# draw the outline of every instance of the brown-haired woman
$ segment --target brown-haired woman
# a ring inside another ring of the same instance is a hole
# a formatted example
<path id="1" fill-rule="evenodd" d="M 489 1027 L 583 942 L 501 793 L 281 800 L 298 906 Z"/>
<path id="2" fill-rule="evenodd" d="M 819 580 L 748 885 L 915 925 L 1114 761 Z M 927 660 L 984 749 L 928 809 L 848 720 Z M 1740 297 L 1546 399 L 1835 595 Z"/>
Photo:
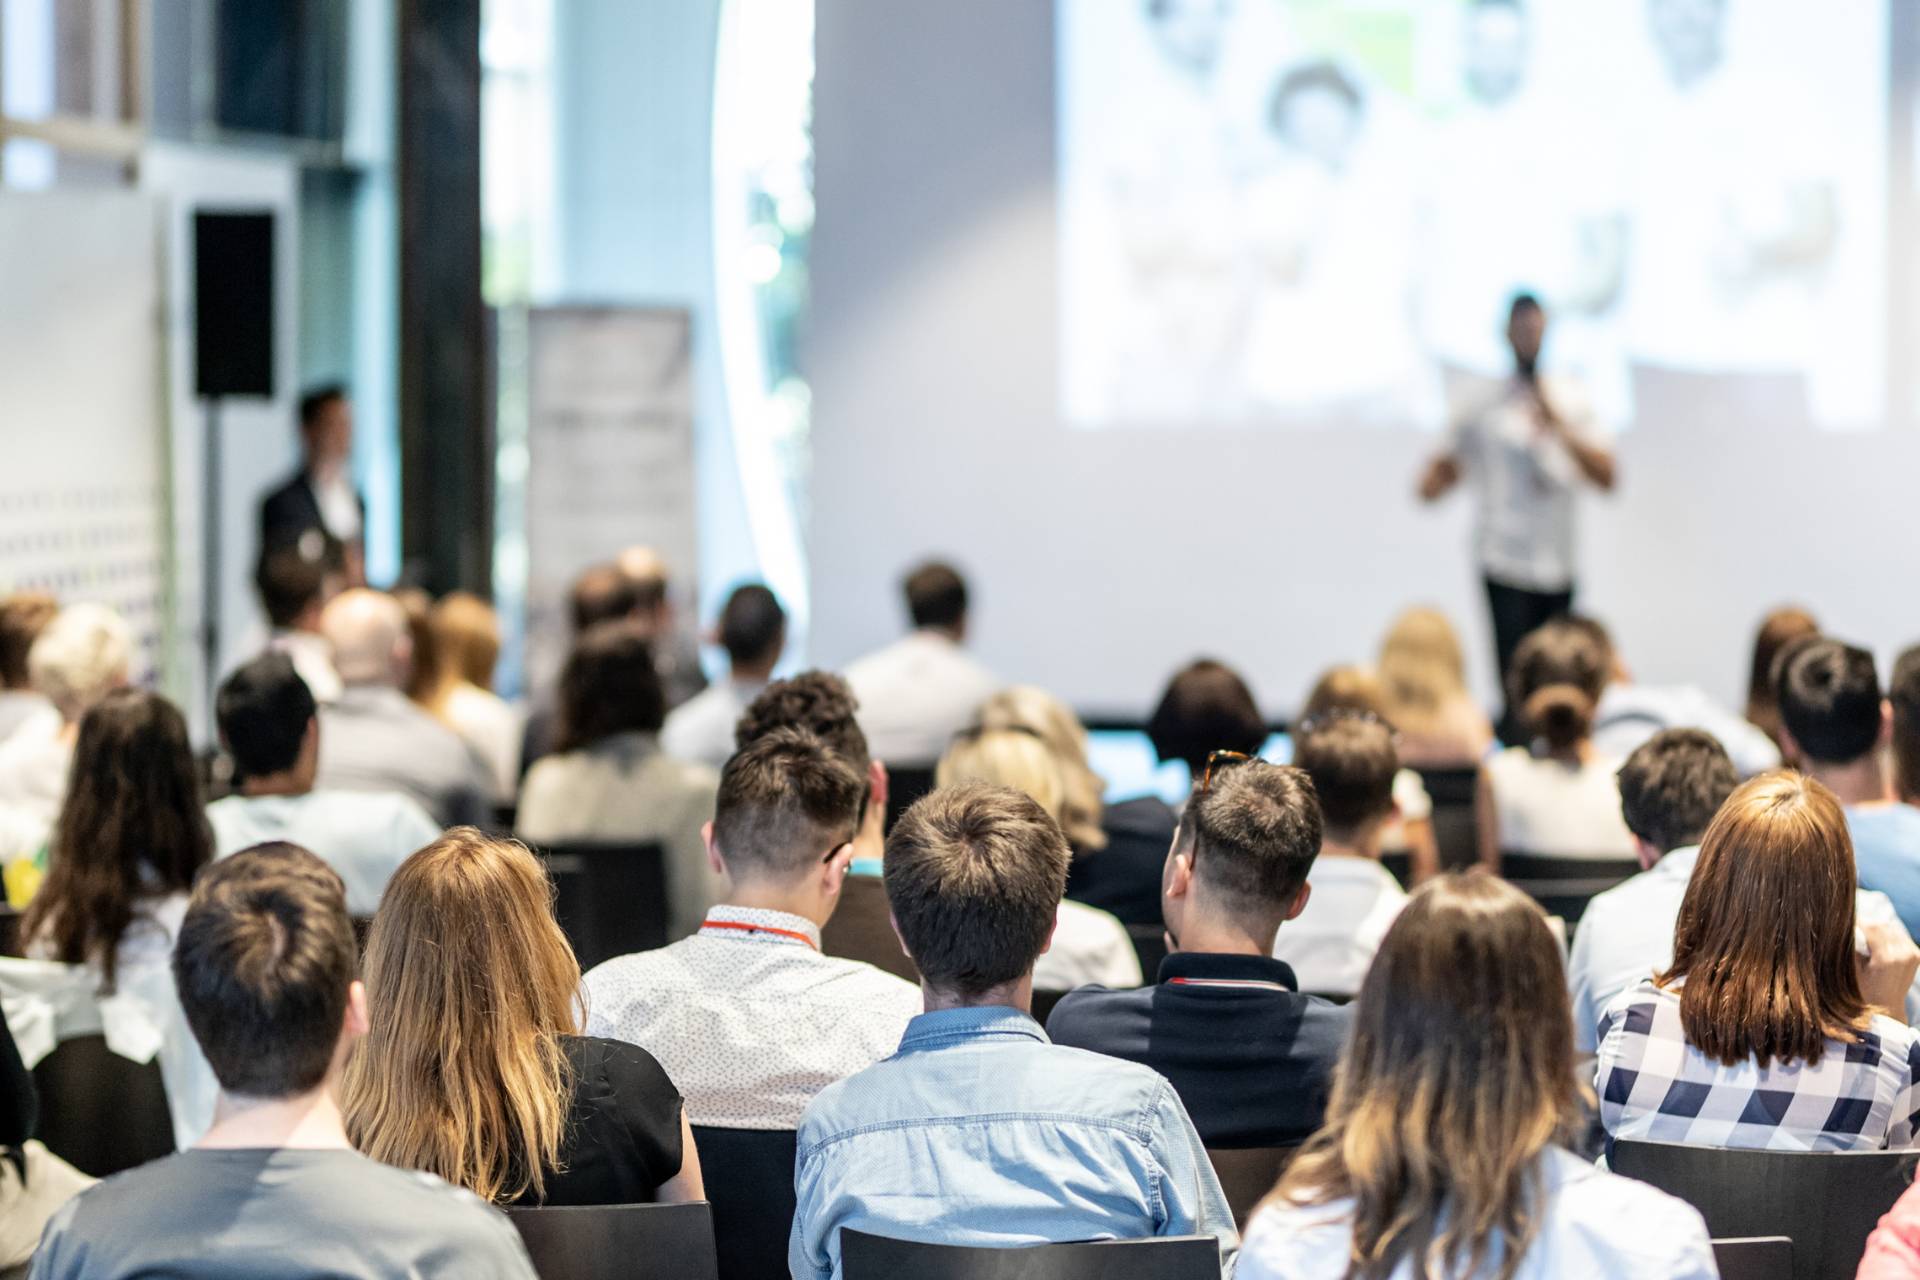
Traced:
<path id="1" fill-rule="evenodd" d="M 1603 1121 L 1610 1137 L 1785 1150 L 1841 1151 L 1913 1146 L 1920 1123 L 1920 1037 L 1899 1019 L 1920 955 L 1903 930 L 1879 923 L 1856 931 L 1855 861 L 1844 812 L 1820 782 L 1782 770 L 1756 778 L 1732 794 L 1708 829 L 1681 905 L 1670 968 L 1617 996 L 1600 1017 L 1597 1077 Z"/>
<path id="2" fill-rule="evenodd" d="M 1782 744 L 1782 728 L 1775 671 L 1780 655 L 1796 642 L 1819 634 L 1818 623 L 1808 611 L 1798 606 L 1777 607 L 1767 614 L 1756 633 L 1750 669 L 1748 693 L 1745 711 L 1746 719 L 1767 734 L 1777 746 Z"/>
<path id="3" fill-rule="evenodd" d="M 1595 711 L 1610 674 L 1612 654 L 1602 632 L 1580 620 L 1562 617 L 1528 634 L 1515 652 L 1508 674 L 1509 704 L 1531 739 L 1530 745 L 1510 747 L 1495 754 L 1482 768 L 1477 806 L 1481 862 L 1497 872 L 1502 851 L 1557 858 L 1630 859 L 1636 854 L 1633 839 L 1622 818 L 1616 774 L 1621 762 L 1597 749 L 1592 739 Z"/>
<path id="4" fill-rule="evenodd" d="M 551 911 L 551 888 L 540 865 L 522 845 L 458 827 L 409 858 L 389 882 L 368 941 L 365 965 L 371 1027 L 348 1066 L 343 1103 L 349 1135 L 361 1152 L 392 1165 L 429 1171 L 498 1204 L 576 1205 L 700 1199 L 705 1192 L 681 1098 L 650 1053 L 622 1042 L 582 1036 L 581 970 Z"/>
<path id="5" fill-rule="evenodd" d="M 1693 1209 L 1645 1185 L 1602 1172 L 1563 1148 L 1581 1126 L 1572 1055 L 1571 1018 L 1558 946 L 1539 908 L 1515 888 L 1487 875 L 1447 875 L 1419 889 L 1386 936 L 1357 999 L 1352 1039 L 1337 1071 L 1325 1126 L 1307 1142 L 1249 1228 L 1237 1271 L 1242 1280 L 1382 1280 L 1434 1276 L 1530 1280 L 1573 1275 L 1686 1280 L 1717 1275 L 1705 1226 Z"/>

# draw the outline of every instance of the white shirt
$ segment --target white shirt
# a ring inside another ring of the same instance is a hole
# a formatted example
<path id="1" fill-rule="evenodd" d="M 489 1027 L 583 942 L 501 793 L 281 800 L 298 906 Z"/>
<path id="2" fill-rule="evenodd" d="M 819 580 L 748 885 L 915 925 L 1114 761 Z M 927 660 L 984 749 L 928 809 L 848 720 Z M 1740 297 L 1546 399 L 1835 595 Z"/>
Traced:
<path id="1" fill-rule="evenodd" d="M 973 722 L 981 705 L 1000 688 L 996 679 L 952 638 L 936 630 L 919 630 L 847 667 L 846 677 L 859 703 L 858 719 L 868 739 L 873 757 L 889 764 L 914 767 L 931 765 L 944 754 L 956 734 Z"/>
<path id="2" fill-rule="evenodd" d="M 524 728 L 521 716 L 506 701 L 490 691 L 465 682 L 455 686 L 447 696 L 443 709 L 445 720 L 487 767 L 493 783 L 493 798 L 498 802 L 509 802 L 518 791 Z"/>
<path id="3" fill-rule="evenodd" d="M 1597 749 L 1622 761 L 1654 734 L 1669 728 L 1692 728 L 1707 732 L 1722 744 L 1742 777 L 1748 777 L 1780 767 L 1781 759 L 1777 746 L 1764 732 L 1740 716 L 1720 706 L 1700 688 L 1690 685 L 1654 686 L 1614 682 L 1606 687 L 1598 704 L 1592 738 Z"/>
<path id="4" fill-rule="evenodd" d="M 919 988 L 862 962 L 820 954 L 818 929 L 810 920 L 784 913 L 723 905 L 712 908 L 698 933 L 661 949 L 615 958 L 596 967 L 583 979 L 588 1011 L 586 1034 L 624 1040 L 652 1052 L 682 1095 L 690 1122 L 699 1125 L 762 1130 L 796 1129 L 807 1106 L 822 1088 L 894 1054 L 910 1020 L 924 1008 Z"/>
<path id="5" fill-rule="evenodd" d="M 63 803 L 75 745 L 62 738 L 57 721 L 47 733 L 34 730 L 19 732 L 0 745 L 0 802 L 24 816 L 50 825 L 57 820 Z"/>
<path id="6" fill-rule="evenodd" d="M 1543 1152 L 1545 1205 L 1539 1216 L 1539 1232 L 1516 1272 L 1516 1280 L 1713 1280 L 1718 1276 L 1706 1227 L 1697 1210 L 1649 1185 L 1606 1172 L 1559 1148 Z M 1340 1280 L 1348 1274 L 1352 1244 L 1352 1200 L 1338 1200 L 1323 1206 L 1296 1206 L 1275 1202 L 1260 1210 L 1249 1226 L 1239 1258 L 1238 1280 Z M 1393 1280 L 1410 1280 L 1415 1272 L 1405 1258 L 1392 1273 Z"/>
<path id="7" fill-rule="evenodd" d="M 352 542 L 361 535 L 362 514 L 358 495 L 346 468 L 334 469 L 328 476 L 312 475 L 309 480 L 322 520 L 329 534 L 342 543 Z"/>
<path id="8" fill-rule="evenodd" d="M 296 630 L 275 630 L 266 646 L 271 651 L 286 654 L 317 704 L 326 705 L 338 701 L 343 689 L 343 684 L 334 666 L 332 646 L 322 635 Z"/>
<path id="9" fill-rule="evenodd" d="M 1140 987 L 1143 981 L 1137 952 L 1125 927 L 1111 913 L 1069 900 L 1061 901 L 1051 947 L 1036 962 L 1033 979 L 1035 989 L 1049 991 L 1069 991 L 1083 985 L 1096 984 L 1115 989 Z"/>
<path id="10" fill-rule="evenodd" d="M 1314 863 L 1307 880 L 1311 889 L 1305 909 L 1294 919 L 1283 923 L 1276 939 L 1274 957 L 1287 963 L 1294 971 L 1300 991 L 1318 994 L 1350 996 L 1358 992 L 1385 933 L 1408 901 L 1408 895 L 1379 863 L 1367 858 L 1323 853 Z"/>
<path id="11" fill-rule="evenodd" d="M 1622 816 L 1616 775 L 1620 761 L 1596 752 L 1589 761 L 1575 765 L 1548 757 L 1536 757 L 1525 747 L 1512 747 L 1495 754 L 1484 766 L 1491 785 L 1501 850 L 1547 857 L 1598 859 L 1621 859 L 1635 857 L 1636 846 Z"/>
<path id="12" fill-rule="evenodd" d="M 1507 380 L 1494 402 L 1455 425 L 1452 451 L 1475 490 L 1477 501 L 1475 542 L 1480 566 L 1489 577 L 1510 586 L 1543 591 L 1563 590 L 1573 582 L 1575 571 L 1574 507 L 1581 474 L 1571 451 L 1542 428 L 1536 420 L 1534 394 L 1518 377 Z M 1564 377 L 1542 376 L 1540 392 L 1577 438 L 1596 441 L 1601 437 L 1578 386 Z"/>
<path id="13" fill-rule="evenodd" d="M 717 769 L 722 768 L 735 751 L 735 726 L 753 700 L 768 686 L 765 680 L 729 679 L 712 684 L 668 714 L 661 736 L 662 750 L 674 758 L 705 764 Z"/>
<path id="14" fill-rule="evenodd" d="M 44 696 L 31 690 L 15 689 L 2 689 L 0 693 L 0 742 L 8 741 L 16 732 L 38 733 L 43 736 L 51 736 L 58 732 L 61 723 L 59 713 Z"/>
<path id="15" fill-rule="evenodd" d="M 315 791 L 296 796 L 230 796 L 207 806 L 218 858 L 264 842 L 285 841 L 307 848 L 332 866 L 345 881 L 348 913 L 362 917 L 374 915 L 389 879 L 408 856 L 438 838 L 442 829 L 414 800 L 399 793 Z"/>

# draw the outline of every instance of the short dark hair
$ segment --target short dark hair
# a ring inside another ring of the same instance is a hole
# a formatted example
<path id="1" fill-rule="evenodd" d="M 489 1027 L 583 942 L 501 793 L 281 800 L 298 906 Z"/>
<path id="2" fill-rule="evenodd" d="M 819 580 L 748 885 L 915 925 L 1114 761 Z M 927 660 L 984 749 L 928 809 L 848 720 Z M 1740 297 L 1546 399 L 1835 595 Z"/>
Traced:
<path id="1" fill-rule="evenodd" d="M 1509 706 L 1515 708 L 1525 729 L 1557 750 L 1566 750 L 1586 738 L 1591 732 L 1598 703 L 1611 674 L 1613 655 L 1605 631 L 1590 620 L 1564 616 L 1553 619 L 1526 635 L 1515 650 L 1507 676 Z"/>
<path id="2" fill-rule="evenodd" d="M 786 614 L 773 592 L 763 584 L 749 583 L 736 588 L 729 597 L 720 614 L 718 630 L 720 643 L 734 664 L 762 663 L 773 655 L 785 637 Z"/>
<path id="3" fill-rule="evenodd" d="M 913 569 L 903 581 L 903 590 L 910 619 L 915 628 L 957 628 L 965 621 L 969 606 L 968 587 L 962 575 L 952 565 L 939 561 L 929 561 Z"/>
<path id="4" fill-rule="evenodd" d="M 195 887 L 173 954 L 173 971 L 185 1017 L 223 1091 L 258 1098 L 286 1098 L 313 1090 L 324 1081 L 340 1036 L 357 967 L 356 945 L 340 875 L 312 853 L 291 844 L 268 844 L 244 850 L 209 867 Z"/>
<path id="5" fill-rule="evenodd" d="M 299 424 L 303 432 L 311 430 L 329 405 L 348 399 L 348 390 L 342 383 L 326 383 L 311 388 L 299 399 L 298 410 Z"/>
<path id="6" fill-rule="evenodd" d="M 759 737 L 740 749 L 723 767 L 715 803 L 714 838 L 730 869 L 751 868 L 784 880 L 816 866 L 829 847 L 852 837 L 867 787 L 865 777 L 817 736 L 800 728 L 780 728 Z"/>
<path id="7" fill-rule="evenodd" d="M 289 628 L 307 610 L 321 601 L 329 568 L 324 557 L 310 559 L 294 546 L 264 551 L 256 568 L 255 583 L 264 610 L 275 628 Z"/>
<path id="8" fill-rule="evenodd" d="M 252 660 L 234 671 L 220 687 L 216 701 L 216 718 L 221 739 L 233 761 L 237 779 L 256 778 L 284 772 L 296 765 L 305 734 L 316 713 L 316 701 L 288 655 L 271 651 Z"/>
<path id="9" fill-rule="evenodd" d="M 1894 666 L 1888 692 L 1892 708 L 1893 734 L 1893 751 L 1898 795 L 1909 802 L 1920 801 L 1920 645 L 1914 645 L 1900 654 Z"/>
<path id="10" fill-rule="evenodd" d="M 801 728 L 810 732 L 864 776 L 868 772 L 872 759 L 868 742 L 856 716 L 858 703 L 845 680 L 836 674 L 813 670 L 770 684 L 748 707 L 735 726 L 735 747 L 744 748 L 763 735 L 782 728 Z"/>
<path id="11" fill-rule="evenodd" d="M 1351 836 L 1369 824 L 1390 815 L 1394 806 L 1393 785 L 1399 766 L 1392 731 L 1378 719 L 1349 714 L 1306 723 L 1295 743 L 1293 762 L 1310 778 L 1326 829 L 1341 836 Z"/>
<path id="12" fill-rule="evenodd" d="M 1509 305 L 1509 320 L 1525 312 L 1540 312 L 1544 310 L 1542 303 L 1536 294 L 1524 290 L 1513 293 Z"/>
<path id="13" fill-rule="evenodd" d="M 1289 904 L 1305 883 L 1323 840 L 1323 820 L 1313 781 L 1302 768 L 1253 761 L 1217 772 L 1208 791 L 1190 798 L 1175 845 L 1191 851 L 1194 875 L 1233 902 L 1245 904 L 1251 914 L 1266 915 Z"/>
<path id="14" fill-rule="evenodd" d="M 1187 763 L 1195 779 L 1199 778 L 1209 755 L 1216 750 L 1231 750 L 1253 755 L 1268 737 L 1268 727 L 1245 681 L 1224 663 L 1204 658 L 1192 662 L 1173 676 L 1148 722 L 1146 731 L 1160 761 L 1178 760 Z"/>
<path id="15" fill-rule="evenodd" d="M 1739 776 L 1724 746 L 1712 735 L 1697 729 L 1677 728 L 1658 731 L 1631 754 L 1617 773 L 1624 822 L 1632 833 L 1663 854 L 1701 841 L 1710 823 L 1739 784 Z"/>
<path id="16" fill-rule="evenodd" d="M 1013 789 L 978 782 L 939 789 L 918 801 L 899 819 L 887 841 L 883 875 L 888 900 L 904 943 L 927 985 L 937 989 L 973 996 L 1030 974 L 1053 932 L 1072 854 L 1061 828 L 1033 798 Z"/>
<path id="17" fill-rule="evenodd" d="M 631 621 L 614 621 L 595 625 L 579 638 L 561 673 L 556 751 L 575 751 L 622 732 L 657 732 L 663 725 L 666 711 L 665 694 L 653 661 L 650 642 L 644 630 Z"/>
<path id="18" fill-rule="evenodd" d="M 637 611 L 640 602 L 633 580 L 615 564 L 608 563 L 594 566 L 584 571 L 575 580 L 569 593 L 569 614 L 575 633 L 583 633 L 597 625 L 629 618 Z"/>
<path id="19" fill-rule="evenodd" d="M 58 602 L 52 595 L 35 592 L 18 592 L 0 599 L 0 688 L 26 688 L 30 683 L 28 656 L 34 641 L 59 612 Z"/>
<path id="20" fill-rule="evenodd" d="M 1783 725 L 1806 758 L 1820 764 L 1847 764 L 1871 753 L 1880 735 L 1882 694 L 1871 652 L 1830 637 L 1816 637 L 1784 654 L 1778 672 L 1778 701 Z"/>

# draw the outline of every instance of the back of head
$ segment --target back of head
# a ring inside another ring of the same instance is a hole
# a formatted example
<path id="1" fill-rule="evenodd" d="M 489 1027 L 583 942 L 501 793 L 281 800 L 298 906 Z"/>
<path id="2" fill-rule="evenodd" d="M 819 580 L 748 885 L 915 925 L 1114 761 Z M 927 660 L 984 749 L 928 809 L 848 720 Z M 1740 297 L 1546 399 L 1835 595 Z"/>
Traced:
<path id="1" fill-rule="evenodd" d="M 756 739 L 779 728 L 798 728 L 812 733 L 864 776 L 872 765 L 869 745 L 856 717 L 858 703 L 843 677 L 816 669 L 770 684 L 749 706 L 735 727 L 735 747 L 744 748 Z"/>
<path id="2" fill-rule="evenodd" d="M 1355 664 L 1332 667 L 1319 677 L 1301 708 L 1299 717 L 1302 722 L 1324 719 L 1337 714 L 1369 715 L 1387 720 L 1386 699 L 1380 678 L 1369 669 Z"/>
<path id="3" fill-rule="evenodd" d="M 735 882 L 763 879 L 780 885 L 808 875 L 820 866 L 828 854 L 852 838 L 866 792 L 866 777 L 818 737 L 802 728 L 777 728 L 746 743 L 724 766 L 716 799 L 713 838 Z"/>
<path id="4" fill-rule="evenodd" d="M 1596 625 L 1578 619 L 1558 618 L 1529 633 L 1516 649 L 1508 674 L 1508 696 L 1530 734 L 1554 751 L 1567 751 L 1589 737 L 1600 697 L 1610 676 L 1612 653 Z"/>
<path id="5" fill-rule="evenodd" d="M 1677 848 L 1698 844 L 1718 811 L 1739 784 L 1738 773 L 1723 746 L 1711 734 L 1695 729 L 1666 729 L 1655 734 L 1630 755 L 1618 773 L 1623 818 L 1630 831 L 1662 855 Z"/>
<path id="6" fill-rule="evenodd" d="M 1892 709 L 1892 745 L 1898 796 L 1909 803 L 1920 803 L 1920 644 L 1905 650 L 1896 661 L 1888 693 Z"/>
<path id="7" fill-rule="evenodd" d="M 323 609 L 320 630 L 333 649 L 336 670 L 345 684 L 399 688 L 410 662 L 413 645 L 407 611 L 392 595 L 366 588 L 353 588 L 334 597 Z"/>
<path id="8" fill-rule="evenodd" d="M 1061 772 L 1064 790 L 1063 807 L 1058 817 L 1071 845 L 1078 851 L 1096 851 L 1105 847 L 1109 840 L 1101 825 L 1104 809 L 1105 781 L 1093 771 L 1089 762 L 1086 730 L 1073 710 L 1059 698 L 1033 685 L 1007 687 L 992 695 L 980 708 L 977 724 L 985 728 L 1014 728 L 1036 735 L 1052 753 Z"/>
<path id="9" fill-rule="evenodd" d="M 422 587 L 400 586 L 391 591 L 392 599 L 399 604 L 405 618 L 407 636 L 404 689 L 409 698 L 440 713 L 439 701 L 445 682 L 449 678 L 431 621 L 434 605 L 433 596 Z"/>
<path id="10" fill-rule="evenodd" d="M 524 846 L 464 827 L 453 829 L 403 862 L 385 890 L 367 943 L 366 970 L 371 1026 L 348 1071 L 343 1100 L 349 1134 L 358 1150 L 387 1164 L 430 1171 L 491 1201 L 511 1201 L 531 1187 L 539 1191 L 557 1156 L 570 1090 L 561 1038 L 580 1031 L 579 966 L 552 913 L 552 890 L 541 865 Z"/>
<path id="11" fill-rule="evenodd" d="M 1054 928 L 1072 854 L 1058 826 L 1032 798 L 1009 788 L 972 783 L 938 789 L 911 806 L 895 825 L 887 840 L 884 876 L 888 900 L 903 941 L 928 987 L 973 997 L 1030 975 Z"/>
<path id="12" fill-rule="evenodd" d="M 1792 644 L 1783 654 L 1777 674 L 1776 695 L 1782 723 L 1799 755 L 1812 764 L 1847 765 L 1869 755 L 1878 743 L 1882 722 L 1882 693 L 1871 652 L 1825 636 Z"/>
<path id="13" fill-rule="evenodd" d="M 1023 792 L 1038 804 L 1057 822 L 1061 821 L 1066 801 L 1066 781 L 1057 759 L 1038 736 L 1023 728 L 975 728 L 962 733 L 938 762 L 935 772 L 935 784 L 943 788 L 967 782 L 987 783 Z"/>
<path id="14" fill-rule="evenodd" d="M 1268 727 L 1245 681 L 1227 665 L 1212 659 L 1198 659 L 1176 673 L 1168 685 L 1147 724 L 1147 733 L 1160 761 L 1185 761 L 1196 780 L 1204 770 L 1207 757 L 1217 749 L 1255 754 L 1268 736 Z"/>
<path id="15" fill-rule="evenodd" d="M 293 845 L 275 844 L 244 850 L 211 866 L 196 886 L 174 950 L 173 971 L 184 1014 L 221 1088 L 229 1094 L 258 1099 L 285 1099 L 310 1092 L 325 1083 L 343 1028 L 357 966 L 355 940 L 339 875 L 314 855 Z"/>
<path id="16" fill-rule="evenodd" d="M 1399 764 L 1392 731 L 1380 719 L 1352 714 L 1336 714 L 1303 723 L 1296 737 L 1293 763 L 1310 778 L 1328 836 L 1343 843 L 1353 843 L 1361 833 L 1392 815 L 1394 806 L 1393 787 Z"/>
<path id="17" fill-rule="evenodd" d="M 216 699 L 216 717 L 221 739 L 233 761 L 237 782 L 291 771 L 298 763 L 308 727 L 316 715 L 316 702 L 288 655 L 272 651 L 252 660 L 233 672 L 221 686 Z"/>
<path id="18" fill-rule="evenodd" d="M 501 635 L 498 617 L 493 607 L 476 595 L 466 592 L 452 592 L 432 606 L 428 619 L 437 668 L 442 680 L 466 683 L 491 690 L 501 647 Z"/>
<path id="19" fill-rule="evenodd" d="M 1313 782 L 1302 768 L 1251 761 L 1215 771 L 1207 791 L 1194 793 L 1183 815 L 1174 847 L 1190 851 L 1193 873 L 1213 903 L 1264 929 L 1278 923 L 1299 893 L 1322 846 L 1323 821 Z"/>
<path id="20" fill-rule="evenodd" d="M 670 585 L 670 571 L 666 559 L 654 548 L 638 545 L 622 550 L 615 563 L 626 578 L 633 595 L 635 609 L 643 618 L 657 614 L 667 603 Z"/>
<path id="21" fill-rule="evenodd" d="M 1406 611 L 1394 621 L 1382 643 L 1378 664 L 1378 673 L 1389 719 L 1410 731 L 1437 717 L 1450 702 L 1467 696 L 1463 655 L 1457 634 L 1445 614 L 1431 607 L 1418 607 Z"/>
<path id="22" fill-rule="evenodd" d="M 1538 1157 L 1551 1145 L 1571 1138 L 1579 1123 L 1572 1051 L 1572 1021 L 1558 946 L 1538 905 L 1512 886 L 1492 876 L 1450 874 L 1421 887 L 1386 934 L 1356 1000 L 1353 1032 L 1336 1074 L 1326 1122 L 1289 1167 L 1275 1195 L 1293 1203 L 1320 1204 L 1352 1196 L 1355 1274 L 1380 1280 L 1409 1258 L 1417 1271 L 1428 1257 L 1436 1275 L 1484 1274 L 1482 1264 L 1510 1280 L 1540 1229 Z"/>
<path id="23" fill-rule="evenodd" d="M 957 632 L 964 627 L 968 609 L 968 590 L 965 580 L 955 568 L 943 562 L 930 561 L 913 569 L 903 581 L 903 591 L 910 620 L 916 629 L 935 628 Z"/>
<path id="24" fill-rule="evenodd" d="M 34 592 L 18 592 L 0 599 L 0 689 L 24 689 L 30 686 L 28 656 L 35 641 L 59 612 L 58 602 L 52 596 Z"/>
<path id="25" fill-rule="evenodd" d="M 1777 689 L 1778 664 L 1784 650 L 1793 642 L 1819 635 L 1818 624 L 1809 611 L 1797 606 L 1784 606 L 1772 610 L 1763 620 L 1755 636 L 1749 675 L 1746 717 L 1777 740 L 1780 728 Z"/>
<path id="26" fill-rule="evenodd" d="M 645 630 L 633 621 L 615 621 L 596 625 L 580 636 L 562 671 L 556 749 L 563 752 L 582 749 L 619 733 L 659 731 L 666 713 L 665 695 L 653 661 L 651 644 Z"/>
<path id="27" fill-rule="evenodd" d="M 105 605 L 82 603 L 63 607 L 42 629 L 27 654 L 30 684 L 51 701 L 69 723 L 78 721 L 105 693 L 127 682 L 133 651 L 133 633 L 119 614 Z"/>
<path id="28" fill-rule="evenodd" d="M 1745 1061 L 1815 1064 L 1823 1055 L 1825 1038 L 1853 1039 L 1867 1016 L 1855 966 L 1855 874 L 1853 849 L 1842 808 L 1830 790 L 1804 775 L 1784 770 L 1759 776 L 1735 790 L 1708 828 L 1676 922 L 1672 967 L 1657 980 L 1668 987 L 1683 979 L 1680 1013 L 1688 1042 L 1707 1056 L 1730 1066 Z"/>
<path id="29" fill-rule="evenodd" d="M 570 591 L 569 612 L 574 632 L 582 633 L 599 624 L 631 618 L 638 610 L 639 600 L 633 581 L 614 563 L 592 566 L 577 577 Z"/>
<path id="30" fill-rule="evenodd" d="M 772 591 L 762 584 L 750 583 L 735 589 L 722 609 L 718 629 L 719 640 L 734 667 L 771 667 L 777 660 L 785 639 L 787 615 Z"/>
<path id="31" fill-rule="evenodd" d="M 292 628 L 307 612 L 324 606 L 329 570 L 323 559 L 308 557 L 295 547 L 263 552 L 255 573 L 255 583 L 264 610 L 273 628 L 283 630 Z"/>

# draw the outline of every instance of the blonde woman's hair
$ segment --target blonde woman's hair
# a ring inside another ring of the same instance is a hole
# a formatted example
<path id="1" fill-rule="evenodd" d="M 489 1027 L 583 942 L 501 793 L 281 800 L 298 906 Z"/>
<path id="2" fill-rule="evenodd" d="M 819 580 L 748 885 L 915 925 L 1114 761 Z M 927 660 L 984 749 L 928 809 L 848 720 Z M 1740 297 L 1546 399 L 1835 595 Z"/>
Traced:
<path id="1" fill-rule="evenodd" d="M 363 964 L 372 1026 L 348 1064 L 343 1096 L 348 1135 L 360 1152 L 393 1166 L 429 1171 L 496 1204 L 545 1195 L 545 1178 L 555 1171 L 573 1087 L 560 1038 L 578 1033 L 583 1021 L 578 962 L 552 914 L 552 889 L 541 866 L 524 846 L 462 826 L 411 856 L 392 877 L 375 917 Z"/>
<path id="2" fill-rule="evenodd" d="M 1416 607 L 1403 612 L 1393 623 L 1382 642 L 1377 670 L 1387 717 L 1404 732 L 1419 734 L 1441 729 L 1448 705 L 1467 697 L 1463 652 L 1457 634 L 1445 614 L 1430 607 Z"/>
<path id="3" fill-rule="evenodd" d="M 1557 944 L 1539 907 L 1508 883 L 1484 874 L 1453 874 L 1422 887 L 1389 930 L 1358 995 L 1350 1042 L 1337 1070 L 1325 1124 L 1289 1166 L 1273 1197 L 1301 1207 L 1353 1200 L 1349 1277 L 1384 1280 L 1405 1261 L 1415 1276 L 1491 1275 L 1512 1280 L 1540 1231 L 1541 1156 L 1550 1146 L 1570 1142 L 1581 1122 L 1572 1056 L 1572 1018 Z"/>
<path id="4" fill-rule="evenodd" d="M 437 714 L 442 714 L 453 690 L 463 683 L 490 690 L 501 647 L 499 619 L 493 608 L 477 595 L 456 591 L 440 599 L 429 611 L 427 625 L 434 660 L 430 687 L 423 691 L 421 702 Z"/>
<path id="5" fill-rule="evenodd" d="M 1105 848 L 1109 840 L 1102 826 L 1105 780 L 1095 773 L 1088 760 L 1086 730 L 1070 707 L 1052 694 L 1035 686 L 1012 686 L 997 693 L 982 705 L 977 722 L 985 728 L 1015 728 L 1032 732 L 1053 753 L 1061 772 L 1065 795 L 1063 809 L 1056 816 L 1074 849 L 1089 852 Z"/>
<path id="6" fill-rule="evenodd" d="M 114 609 L 95 603 L 79 603 L 62 608 L 42 629 L 28 651 L 27 664 L 31 686 L 50 701 L 68 723 L 76 723 L 111 690 L 127 682 L 134 649 L 134 637 L 128 624 Z"/>
<path id="7" fill-rule="evenodd" d="M 938 789 L 972 781 L 1012 788 L 1027 795 L 1058 822 L 1065 806 L 1067 791 L 1064 775 L 1054 755 L 1038 735 L 1024 729 L 976 729 L 963 732 L 937 764 L 935 779 Z"/>

